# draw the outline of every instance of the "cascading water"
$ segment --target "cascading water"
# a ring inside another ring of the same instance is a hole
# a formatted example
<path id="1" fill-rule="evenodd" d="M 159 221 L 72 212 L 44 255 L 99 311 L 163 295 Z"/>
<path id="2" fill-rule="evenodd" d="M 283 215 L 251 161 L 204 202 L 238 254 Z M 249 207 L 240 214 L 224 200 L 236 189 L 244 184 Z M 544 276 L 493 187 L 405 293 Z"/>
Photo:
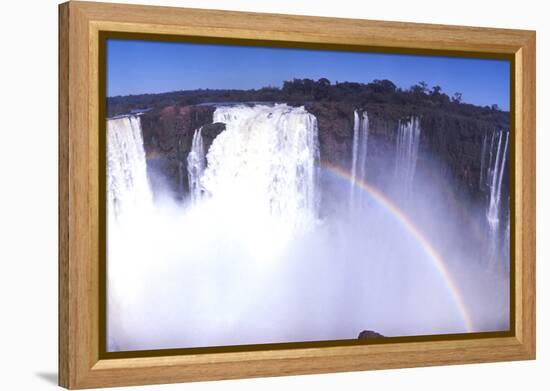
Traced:
<path id="1" fill-rule="evenodd" d="M 108 221 L 108 286 L 107 323 L 108 351 L 120 351 L 343 339 L 354 339 L 365 327 L 389 336 L 468 332 L 467 325 L 448 281 L 434 262 L 441 258 L 408 218 L 380 192 L 369 192 L 363 187 L 354 200 L 365 198 L 364 208 L 357 208 L 357 219 L 348 220 L 348 181 L 323 169 L 321 180 L 317 119 L 303 108 L 280 104 L 219 106 L 214 112 L 213 122 L 225 122 L 225 128 L 213 141 L 205 156 L 201 129 L 195 131 L 187 160 L 191 203 L 180 204 L 167 196 L 155 196 L 153 209 L 138 118 L 130 117 L 108 121 L 109 163 L 109 209 L 132 210 L 127 220 L 124 212 Z M 396 172 L 413 178 L 420 130 L 415 119 L 401 125 Z M 352 159 L 354 183 L 365 178 L 369 126 L 367 113 L 356 113 L 354 145 Z M 391 178 L 393 169 L 386 155 L 375 167 Z M 320 218 L 320 185 L 338 196 L 322 198 L 327 209 Z M 502 325 L 487 324 L 485 309 L 475 330 L 494 330 Z M 413 204 L 426 211 L 427 219 L 443 226 L 450 220 L 430 218 L 431 209 Z M 375 147 L 378 140 L 373 133 L 369 142 Z M 368 156 L 376 163 L 377 155 Z M 125 192 L 135 193 L 126 198 Z"/>
<path id="2" fill-rule="evenodd" d="M 205 165 L 204 143 L 202 137 L 202 127 L 194 131 L 195 132 L 193 136 L 191 149 L 187 158 L 187 165 L 189 188 L 190 196 L 192 203 L 196 203 L 202 197 L 202 191 L 200 183 L 200 179 L 204 173 Z"/>
<path id="3" fill-rule="evenodd" d="M 114 119 L 107 120 L 107 173 L 108 207 L 109 214 L 117 219 L 123 215 L 130 215 L 133 211 L 150 207 L 152 203 L 152 194 L 147 176 L 146 160 L 140 120 L 139 116 L 126 116 Z"/>
<path id="4" fill-rule="evenodd" d="M 489 225 L 496 228 L 499 222 L 499 216 L 501 195 L 502 183 L 505 165 L 507 158 L 507 154 L 509 134 L 501 131 L 498 135 L 498 140 L 495 160 L 491 162 L 492 165 L 490 169 L 490 192 L 489 205 L 487 214 L 487 218 Z M 504 144 L 503 143 L 503 138 L 505 139 Z"/>
<path id="5" fill-rule="evenodd" d="M 397 184 L 399 184 L 400 190 L 405 196 L 410 194 L 415 175 L 421 130 L 420 126 L 420 122 L 417 117 L 413 117 L 408 121 L 399 121 L 395 157 L 395 179 Z"/>
<path id="6" fill-rule="evenodd" d="M 227 128 L 215 138 L 207 154 L 208 163 L 200 182 L 213 201 L 227 203 L 227 207 L 237 209 L 243 205 L 243 210 L 255 215 L 277 219 L 288 226 L 310 225 L 317 217 L 319 201 L 317 164 L 319 157 L 317 121 L 315 117 L 309 113 L 302 107 L 295 108 L 281 103 L 273 106 L 257 105 L 253 107 L 243 105 L 219 107 L 214 111 L 214 122 L 224 122 Z"/>
<path id="7" fill-rule="evenodd" d="M 119 310 L 123 306 L 125 301 L 122 297 L 131 297 L 136 288 L 135 270 L 140 266 L 139 260 L 148 256 L 134 245 L 140 238 L 139 226 L 143 225 L 153 209 L 153 198 L 147 174 L 146 160 L 141 125 L 139 116 L 126 116 L 107 120 L 107 230 L 108 234 L 107 247 L 107 279 L 109 286 L 107 297 L 107 310 L 108 318 L 107 329 L 108 345 L 110 349 L 117 348 L 116 337 L 121 334 Z"/>
<path id="8" fill-rule="evenodd" d="M 364 111 L 361 116 L 355 109 L 354 114 L 353 141 L 352 150 L 351 178 L 350 183 L 350 211 L 354 211 L 362 205 L 362 198 L 364 193 L 359 190 L 356 185 L 357 180 L 364 180 L 366 176 L 366 162 L 368 146 L 369 122 L 367 111 Z"/>
<path id="9" fill-rule="evenodd" d="M 485 173 L 486 150 L 487 148 L 487 134 L 484 134 L 483 138 L 481 154 L 480 159 L 480 175 L 479 186 L 480 190 L 483 190 Z"/>
<path id="10" fill-rule="evenodd" d="M 491 267 L 496 267 L 500 253 L 499 248 L 501 243 L 504 244 L 505 240 L 500 240 L 500 233 L 501 199 L 503 178 L 508 154 L 509 132 L 500 131 L 492 133 L 492 138 L 487 177 L 489 190 L 489 201 L 486 216 L 489 229 L 489 262 Z M 496 147 L 495 154 L 493 151 Z"/>

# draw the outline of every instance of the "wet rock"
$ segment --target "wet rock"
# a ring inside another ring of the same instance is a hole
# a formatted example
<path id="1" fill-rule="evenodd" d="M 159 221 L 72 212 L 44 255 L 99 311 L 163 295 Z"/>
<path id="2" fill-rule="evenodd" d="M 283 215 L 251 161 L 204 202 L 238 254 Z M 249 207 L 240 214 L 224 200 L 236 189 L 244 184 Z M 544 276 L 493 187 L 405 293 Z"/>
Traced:
<path id="1" fill-rule="evenodd" d="M 193 135 L 196 129 L 203 127 L 203 137 L 206 151 L 215 137 L 226 128 L 224 124 L 212 124 L 215 107 L 210 106 L 192 105 L 186 106 L 170 105 L 158 110 L 154 110 L 141 116 L 142 129 L 144 140 L 144 145 L 148 161 L 149 175 L 151 181 L 157 183 L 153 188 L 171 192 L 177 198 L 183 198 L 188 189 L 187 170 L 187 157 L 190 151 Z M 162 186 L 157 185 L 162 182 Z"/>

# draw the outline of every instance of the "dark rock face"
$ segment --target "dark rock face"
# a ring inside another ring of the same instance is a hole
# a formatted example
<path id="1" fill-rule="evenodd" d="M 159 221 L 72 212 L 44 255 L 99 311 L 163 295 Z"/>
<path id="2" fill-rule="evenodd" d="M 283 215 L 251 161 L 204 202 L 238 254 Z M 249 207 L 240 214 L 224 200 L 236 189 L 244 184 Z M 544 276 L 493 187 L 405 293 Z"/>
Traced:
<path id="1" fill-rule="evenodd" d="M 370 330 L 364 330 L 362 331 L 361 331 L 358 337 L 359 340 L 368 340 L 385 338 L 386 337 L 374 331 Z"/>
<path id="2" fill-rule="evenodd" d="M 318 103 L 312 103 L 305 105 L 306 110 L 317 117 L 321 163 L 327 163 L 347 167 L 349 166 L 350 156 L 353 141 L 354 107 L 348 103 L 342 102 L 322 102 Z"/>
<path id="3" fill-rule="evenodd" d="M 225 129 L 225 123 L 212 123 L 214 108 L 210 106 L 203 106 L 193 105 L 191 106 L 168 106 L 159 111 L 145 114 L 141 118 L 144 141 L 148 164 L 149 176 L 153 182 L 165 181 L 162 183 L 154 183 L 153 188 L 159 188 L 167 189 L 178 198 L 182 198 L 188 190 L 187 169 L 187 157 L 190 151 L 193 137 L 195 131 L 202 126 L 202 137 L 207 151 L 215 137 Z"/>
<path id="4" fill-rule="evenodd" d="M 481 160 L 483 137 L 498 129 L 498 125 L 470 118 L 438 115 L 431 115 L 422 117 L 421 124 L 423 132 L 423 145 L 430 151 L 431 155 L 439 157 L 446 165 L 456 184 L 459 184 L 469 198 L 480 201 L 484 198 L 484 191 L 479 186 L 481 167 Z M 503 188 L 507 188 L 509 177 L 506 172 Z"/>

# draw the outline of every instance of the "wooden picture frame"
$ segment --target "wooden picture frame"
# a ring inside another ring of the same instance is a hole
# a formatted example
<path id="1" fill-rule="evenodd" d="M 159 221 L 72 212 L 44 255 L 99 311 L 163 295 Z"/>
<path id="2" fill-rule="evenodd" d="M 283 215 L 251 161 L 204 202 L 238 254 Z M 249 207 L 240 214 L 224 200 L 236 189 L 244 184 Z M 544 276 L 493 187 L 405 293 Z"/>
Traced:
<path id="1" fill-rule="evenodd" d="M 302 374 L 533 359 L 535 354 L 535 32 L 530 31 L 266 14 L 69 1 L 59 6 L 59 385 L 70 389 Z M 407 53 L 439 53 L 509 58 L 512 62 L 511 126 L 513 130 L 512 157 L 513 218 L 511 247 L 512 271 L 512 330 L 508 333 L 483 333 L 469 337 L 440 338 L 392 339 L 385 343 L 325 343 L 272 348 L 259 346 L 253 348 L 196 350 L 185 354 L 169 354 L 122 356 L 105 358 L 100 347 L 102 323 L 101 299 L 105 286 L 100 259 L 105 248 L 100 233 L 103 218 L 100 196 L 105 186 L 101 177 L 103 170 L 99 151 L 104 147 L 99 136 L 102 107 L 99 63 L 104 59 L 100 43 L 102 32 L 162 35 L 174 37 L 189 37 L 201 41 L 233 41 L 289 47 L 335 48 Z"/>

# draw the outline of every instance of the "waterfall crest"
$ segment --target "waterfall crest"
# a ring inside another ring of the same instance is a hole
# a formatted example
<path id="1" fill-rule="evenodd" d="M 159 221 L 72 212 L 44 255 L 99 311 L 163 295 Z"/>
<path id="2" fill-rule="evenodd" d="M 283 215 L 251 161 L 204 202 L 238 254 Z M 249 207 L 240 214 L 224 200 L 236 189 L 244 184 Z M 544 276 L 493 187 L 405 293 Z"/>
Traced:
<path id="1" fill-rule="evenodd" d="M 365 110 L 360 117 L 358 110 L 354 110 L 354 117 L 353 138 L 352 153 L 351 176 L 350 185 L 350 210 L 354 210 L 361 205 L 362 201 L 361 199 L 364 193 L 358 190 L 356 184 L 358 180 L 364 180 L 366 176 L 366 162 L 368 146 L 369 121 L 367 112 Z"/>
<path id="2" fill-rule="evenodd" d="M 202 136 L 202 127 L 195 130 L 192 141 L 192 146 L 187 158 L 187 165 L 189 188 L 190 196 L 192 203 L 196 203 L 202 197 L 202 190 L 200 184 L 200 179 L 204 173 L 205 165 L 205 159 L 204 144 Z"/>
<path id="3" fill-rule="evenodd" d="M 207 153 L 207 166 L 201 180 L 201 185 L 212 200 L 229 203 L 232 208 L 243 207 L 247 212 L 273 217 L 290 225 L 310 224 L 317 218 L 319 203 L 317 162 L 319 157 L 317 119 L 302 107 L 291 107 L 285 104 L 278 104 L 273 106 L 262 105 L 248 106 L 243 105 L 219 107 L 214 111 L 214 122 L 224 122 L 227 128 L 215 138 Z"/>
<path id="4" fill-rule="evenodd" d="M 400 121 L 398 125 L 398 129 L 395 158 L 395 173 L 396 183 L 399 183 L 405 195 L 410 194 L 416 169 L 421 129 L 418 117 L 413 117 L 408 121 Z"/>
<path id="5" fill-rule="evenodd" d="M 109 213 L 112 217 L 119 218 L 122 214 L 129 215 L 134 210 L 149 208 L 152 204 L 152 193 L 147 176 L 146 160 L 140 118 L 136 116 L 126 116 L 107 120 L 107 186 L 108 196 L 107 205 Z"/>

